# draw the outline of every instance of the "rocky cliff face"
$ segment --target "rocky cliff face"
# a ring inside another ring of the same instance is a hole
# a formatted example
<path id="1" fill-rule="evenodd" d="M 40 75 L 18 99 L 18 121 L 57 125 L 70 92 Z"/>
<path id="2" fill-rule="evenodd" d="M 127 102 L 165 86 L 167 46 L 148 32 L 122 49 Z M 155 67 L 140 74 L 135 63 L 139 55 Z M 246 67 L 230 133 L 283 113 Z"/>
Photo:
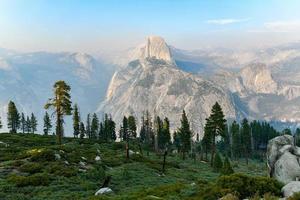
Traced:
<path id="1" fill-rule="evenodd" d="M 141 48 L 140 57 L 130 63 L 119 71 L 114 74 L 109 87 L 105 101 L 101 104 L 98 110 L 104 113 L 110 113 L 117 123 L 120 124 L 124 115 L 134 115 L 139 121 L 144 111 L 148 110 L 153 116 L 168 117 L 171 123 L 171 129 L 175 130 L 180 124 L 180 120 L 183 108 L 188 114 L 189 119 L 194 132 L 203 135 L 203 126 L 213 104 L 218 100 L 225 112 L 227 118 L 235 118 L 237 114 L 230 95 L 226 90 L 214 82 L 206 80 L 199 76 L 188 73 L 181 70 L 174 63 L 168 46 L 161 38 L 155 37 L 151 37 L 147 39 L 146 47 Z"/>

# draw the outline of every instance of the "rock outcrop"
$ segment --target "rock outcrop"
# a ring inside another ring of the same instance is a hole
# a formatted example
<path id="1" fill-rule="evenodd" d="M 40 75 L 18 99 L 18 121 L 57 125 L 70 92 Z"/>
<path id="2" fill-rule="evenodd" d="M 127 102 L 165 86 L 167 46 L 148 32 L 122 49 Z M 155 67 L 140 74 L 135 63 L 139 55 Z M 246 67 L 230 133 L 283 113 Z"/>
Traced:
<path id="1" fill-rule="evenodd" d="M 95 196 L 100 195 L 111 193 L 113 192 L 112 189 L 111 189 L 108 187 L 103 187 L 105 188 L 100 188 L 95 194 Z"/>
<path id="2" fill-rule="evenodd" d="M 106 100 L 101 104 L 98 110 L 105 113 L 110 113 L 117 124 L 121 123 L 124 116 L 133 115 L 139 122 L 144 111 L 149 111 L 152 116 L 168 117 L 170 121 L 170 128 L 174 130 L 179 127 L 182 111 L 185 110 L 190 120 L 190 124 L 195 134 L 199 133 L 202 137 L 205 120 L 209 115 L 212 107 L 217 100 L 222 107 L 227 118 L 236 118 L 236 111 L 230 95 L 227 90 L 216 83 L 208 80 L 198 75 L 194 75 L 181 70 L 172 62 L 172 58 L 166 45 L 162 39 L 154 38 L 149 37 L 146 45 L 142 50 L 140 58 L 131 62 L 125 67 L 114 74 L 107 92 Z"/>
<path id="3" fill-rule="evenodd" d="M 300 192 L 300 181 L 293 181 L 289 183 L 282 188 L 282 192 L 284 197 L 289 197 L 293 196 L 294 193 L 296 193 Z"/>
<path id="4" fill-rule="evenodd" d="M 289 135 L 282 135 L 284 136 L 279 136 L 269 141 L 268 145 L 267 154 L 267 162 L 270 176 L 275 178 L 279 181 L 285 184 L 298 180 L 300 176 L 300 148 L 294 145 L 294 138 Z"/>

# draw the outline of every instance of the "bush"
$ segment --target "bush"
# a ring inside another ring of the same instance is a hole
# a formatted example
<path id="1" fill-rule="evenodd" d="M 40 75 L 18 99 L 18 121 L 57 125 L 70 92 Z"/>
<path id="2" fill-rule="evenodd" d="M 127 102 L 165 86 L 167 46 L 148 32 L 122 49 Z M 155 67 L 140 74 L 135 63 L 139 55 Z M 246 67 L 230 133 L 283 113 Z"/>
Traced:
<path id="1" fill-rule="evenodd" d="M 223 199 L 221 200 L 238 200 L 240 199 L 236 196 L 230 193 L 225 196 L 221 198 Z"/>
<path id="2" fill-rule="evenodd" d="M 233 192 L 237 192 L 240 198 L 245 198 L 253 196 L 257 193 L 261 196 L 267 193 L 270 193 L 274 195 L 280 195 L 281 193 L 282 184 L 277 181 L 277 180 L 266 177 L 251 177 L 246 175 L 240 174 L 232 174 L 234 175 L 226 176 L 219 177 L 216 183 L 219 187 L 223 189 L 227 189 Z"/>
<path id="3" fill-rule="evenodd" d="M 55 157 L 54 152 L 53 150 L 43 150 L 40 152 L 36 153 L 32 155 L 31 160 L 32 161 L 55 161 Z"/>
<path id="4" fill-rule="evenodd" d="M 35 175 L 27 176 L 28 177 L 23 176 L 13 175 L 8 178 L 9 181 L 13 183 L 18 187 L 33 186 L 45 186 L 49 185 L 50 180 L 47 174 L 33 174 Z"/>
<path id="5" fill-rule="evenodd" d="M 98 182 L 102 182 L 104 180 L 105 176 L 105 171 L 101 165 L 96 165 L 95 168 L 92 169 L 87 171 L 86 176 L 87 179 Z"/>
<path id="6" fill-rule="evenodd" d="M 49 173 L 59 176 L 69 177 L 74 176 L 77 174 L 77 170 L 73 167 L 69 166 L 65 166 L 64 164 L 56 163 L 51 163 L 48 168 L 47 170 L 48 172 Z"/>
<path id="7" fill-rule="evenodd" d="M 219 154 L 220 153 L 217 153 L 214 158 L 213 164 L 213 168 L 215 172 L 220 172 L 223 166 L 223 163 L 221 158 Z"/>
<path id="8" fill-rule="evenodd" d="M 299 192 L 297 193 L 296 193 L 291 197 L 290 197 L 286 200 L 300 200 L 300 192 Z"/>
<path id="9" fill-rule="evenodd" d="M 43 166 L 41 164 L 37 163 L 29 163 L 31 162 L 23 164 L 20 168 L 20 171 L 32 174 L 37 173 L 42 171 Z"/>
<path id="10" fill-rule="evenodd" d="M 227 156 L 224 161 L 224 163 L 221 173 L 224 175 L 229 175 L 234 173 L 233 169 L 232 168 L 229 160 Z"/>

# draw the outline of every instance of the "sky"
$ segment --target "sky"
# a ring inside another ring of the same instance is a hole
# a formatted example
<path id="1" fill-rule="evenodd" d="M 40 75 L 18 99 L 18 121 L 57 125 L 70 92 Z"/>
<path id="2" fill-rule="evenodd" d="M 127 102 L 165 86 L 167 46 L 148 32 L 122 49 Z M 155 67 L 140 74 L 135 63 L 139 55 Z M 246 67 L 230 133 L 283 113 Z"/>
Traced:
<path id="1" fill-rule="evenodd" d="M 253 48 L 290 42 L 300 41 L 300 0 L 245 0 L 241 1 L 233 0 L 0 0 L 0 47 L 22 51 L 74 51 L 94 53 L 122 50 L 138 45 L 149 35 L 158 35 L 164 37 L 168 43 L 179 48 L 188 49 L 197 49 L 209 47 L 242 48 Z"/>

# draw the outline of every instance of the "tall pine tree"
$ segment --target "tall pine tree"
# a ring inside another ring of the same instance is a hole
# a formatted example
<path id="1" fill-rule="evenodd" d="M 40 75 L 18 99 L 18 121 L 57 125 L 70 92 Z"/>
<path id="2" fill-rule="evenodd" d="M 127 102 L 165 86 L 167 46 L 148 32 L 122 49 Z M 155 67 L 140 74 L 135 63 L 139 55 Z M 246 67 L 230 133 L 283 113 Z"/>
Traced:
<path id="1" fill-rule="evenodd" d="M 214 157 L 216 150 L 216 137 L 219 137 L 223 138 L 225 136 L 226 120 L 221 107 L 217 101 L 212 108 L 211 113 L 211 114 L 207 120 L 207 125 L 210 131 L 209 131 L 211 142 L 211 165 L 213 165 Z"/>
<path id="2" fill-rule="evenodd" d="M 24 113 L 22 113 L 21 116 L 21 122 L 20 120 L 22 132 L 24 134 L 26 130 L 26 121 Z"/>
<path id="3" fill-rule="evenodd" d="M 75 104 L 73 110 L 73 134 L 75 139 L 76 136 L 76 139 L 79 135 L 80 133 L 80 117 L 79 110 L 77 104 Z"/>
<path id="4" fill-rule="evenodd" d="M 10 133 L 17 133 L 18 128 L 19 130 L 20 124 L 20 115 L 18 111 L 14 102 L 12 101 L 10 101 L 8 105 L 7 122 L 9 123 L 7 124 L 10 131 Z"/>
<path id="5" fill-rule="evenodd" d="M 183 110 L 181 121 L 181 125 L 179 129 L 178 128 L 178 133 L 180 138 L 181 144 L 181 150 L 183 154 L 183 159 L 185 159 L 185 154 L 189 152 L 191 148 L 192 131 L 191 131 L 188 119 L 186 115 L 185 110 Z"/>
<path id="6" fill-rule="evenodd" d="M 36 118 L 34 114 L 32 112 L 30 121 L 31 127 L 31 131 L 34 135 L 35 131 L 37 131 L 37 127 L 38 123 Z"/>
<path id="7" fill-rule="evenodd" d="M 246 118 L 242 120 L 241 135 L 241 140 L 242 148 L 244 156 L 246 158 L 246 162 L 248 165 L 248 158 L 250 157 L 251 153 L 251 129 L 247 119 Z"/>
<path id="8" fill-rule="evenodd" d="M 51 106 L 54 110 L 55 115 L 56 113 L 56 132 L 58 144 L 62 144 L 63 130 L 64 116 L 67 115 L 71 115 L 72 113 L 72 106 L 71 97 L 70 93 L 71 87 L 63 81 L 57 81 L 54 85 L 53 87 L 54 91 L 54 97 L 50 99 L 49 100 L 45 105 L 45 109 L 49 109 Z"/>
<path id="9" fill-rule="evenodd" d="M 43 117 L 44 125 L 44 135 L 49 135 L 50 132 L 52 127 L 52 123 L 49 115 L 48 112 L 45 112 L 44 119 Z"/>

